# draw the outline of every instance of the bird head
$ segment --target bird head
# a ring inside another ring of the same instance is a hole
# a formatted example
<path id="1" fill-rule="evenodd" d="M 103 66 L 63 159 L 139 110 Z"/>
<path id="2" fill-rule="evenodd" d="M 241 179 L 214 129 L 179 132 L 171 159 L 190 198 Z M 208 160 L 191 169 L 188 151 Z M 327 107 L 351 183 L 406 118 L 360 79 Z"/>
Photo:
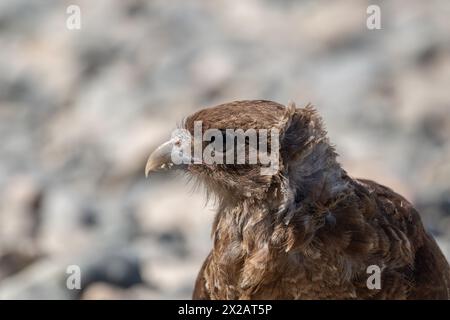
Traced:
<path id="1" fill-rule="evenodd" d="M 313 146 L 327 141 L 320 119 L 312 107 L 298 108 L 292 103 L 286 106 L 271 101 L 256 100 L 252 101 L 236 101 L 201 110 L 186 118 L 181 128 L 174 131 L 170 140 L 159 146 L 148 159 L 145 171 L 147 176 L 150 172 L 172 169 L 181 169 L 205 184 L 208 190 L 223 198 L 230 197 L 236 199 L 248 198 L 260 200 L 267 198 L 269 194 L 284 198 L 290 193 L 290 180 L 295 181 L 298 175 L 312 175 L 318 170 L 322 160 L 314 156 Z"/>

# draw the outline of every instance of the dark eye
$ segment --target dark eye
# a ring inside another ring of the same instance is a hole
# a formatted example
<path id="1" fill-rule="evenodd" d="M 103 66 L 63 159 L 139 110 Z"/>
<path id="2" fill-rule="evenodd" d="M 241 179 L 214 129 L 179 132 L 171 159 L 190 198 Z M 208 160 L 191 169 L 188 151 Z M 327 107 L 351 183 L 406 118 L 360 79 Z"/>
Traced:
<path id="1" fill-rule="evenodd" d="M 212 136 L 210 141 L 212 142 L 210 143 L 214 143 L 215 150 L 218 152 L 225 153 L 229 150 L 232 149 L 234 141 L 234 135 L 226 133 L 226 131 L 225 130 L 221 130 L 222 136 L 222 140 L 220 145 L 219 141 L 216 142 L 216 136 Z"/>
<path id="2" fill-rule="evenodd" d="M 230 150 L 234 148 L 235 144 L 235 137 L 234 135 L 222 130 L 222 141 L 223 143 L 222 152 L 225 153 Z"/>

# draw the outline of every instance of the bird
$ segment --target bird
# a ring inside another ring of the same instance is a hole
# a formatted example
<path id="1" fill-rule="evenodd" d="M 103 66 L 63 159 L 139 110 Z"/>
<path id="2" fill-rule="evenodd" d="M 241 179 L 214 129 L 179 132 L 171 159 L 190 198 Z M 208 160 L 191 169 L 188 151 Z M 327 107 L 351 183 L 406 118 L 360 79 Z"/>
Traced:
<path id="1" fill-rule="evenodd" d="M 158 147 L 149 157 L 145 168 L 146 174 L 158 171 L 178 169 L 201 182 L 217 201 L 217 210 L 212 227 L 212 249 L 202 265 L 195 282 L 192 298 L 198 300 L 217 299 L 232 300 L 269 299 L 273 300 L 366 299 L 410 300 L 421 299 L 450 299 L 450 270 L 448 262 L 434 239 L 426 230 L 417 211 L 409 201 L 389 188 L 371 180 L 351 178 L 338 162 L 335 146 L 330 142 L 322 118 L 311 104 L 299 108 L 292 102 L 285 105 L 265 100 L 241 100 L 203 109 L 185 118 L 181 126 L 183 135 L 175 134 L 172 139 Z M 183 157 L 192 159 L 193 139 L 195 123 L 201 121 L 203 132 L 214 127 L 223 133 L 227 129 L 276 129 L 279 133 L 277 150 L 278 166 L 271 174 L 261 175 L 263 164 L 205 163 L 199 160 L 174 164 L 172 154 L 182 139 L 189 142 Z M 379 285 L 371 286 L 371 268 L 377 272 Z"/>

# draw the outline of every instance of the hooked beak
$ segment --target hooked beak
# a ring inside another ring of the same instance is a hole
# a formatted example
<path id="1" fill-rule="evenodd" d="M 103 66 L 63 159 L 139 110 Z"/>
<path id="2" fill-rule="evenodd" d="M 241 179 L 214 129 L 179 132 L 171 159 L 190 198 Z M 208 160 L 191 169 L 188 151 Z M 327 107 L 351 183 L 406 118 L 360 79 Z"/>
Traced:
<path id="1" fill-rule="evenodd" d="M 179 167 L 183 165 L 190 164 L 194 159 L 191 155 L 191 134 L 186 130 L 177 130 L 172 136 L 171 140 L 168 141 L 159 146 L 148 158 L 145 169 L 146 178 L 150 172 L 155 172 L 170 169 L 175 166 Z"/>
<path id="2" fill-rule="evenodd" d="M 152 152 L 147 161 L 145 169 L 145 174 L 147 178 L 150 172 L 161 171 L 165 169 L 170 169 L 173 165 L 173 161 L 172 163 L 171 156 L 172 150 L 174 146 L 174 139 L 173 139 L 166 142 L 161 145 L 153 152 Z"/>

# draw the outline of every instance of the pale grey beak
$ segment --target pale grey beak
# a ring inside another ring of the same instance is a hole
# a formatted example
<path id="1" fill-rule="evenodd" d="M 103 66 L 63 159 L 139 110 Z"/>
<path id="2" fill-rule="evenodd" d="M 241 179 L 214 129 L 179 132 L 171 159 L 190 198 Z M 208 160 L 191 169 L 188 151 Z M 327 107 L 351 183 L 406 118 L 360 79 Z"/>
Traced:
<path id="1" fill-rule="evenodd" d="M 145 174 L 147 178 L 149 172 L 153 172 L 160 171 L 166 169 L 170 169 L 173 165 L 171 158 L 172 150 L 174 146 L 174 139 L 166 142 L 161 145 L 153 152 L 152 152 L 147 161 L 145 169 Z"/>
<path id="2" fill-rule="evenodd" d="M 145 169 L 146 178 L 150 172 L 160 171 L 170 169 L 175 166 L 190 164 L 192 159 L 190 150 L 191 146 L 191 135 L 187 130 L 179 129 L 172 134 L 172 139 L 159 146 L 148 158 Z"/>

